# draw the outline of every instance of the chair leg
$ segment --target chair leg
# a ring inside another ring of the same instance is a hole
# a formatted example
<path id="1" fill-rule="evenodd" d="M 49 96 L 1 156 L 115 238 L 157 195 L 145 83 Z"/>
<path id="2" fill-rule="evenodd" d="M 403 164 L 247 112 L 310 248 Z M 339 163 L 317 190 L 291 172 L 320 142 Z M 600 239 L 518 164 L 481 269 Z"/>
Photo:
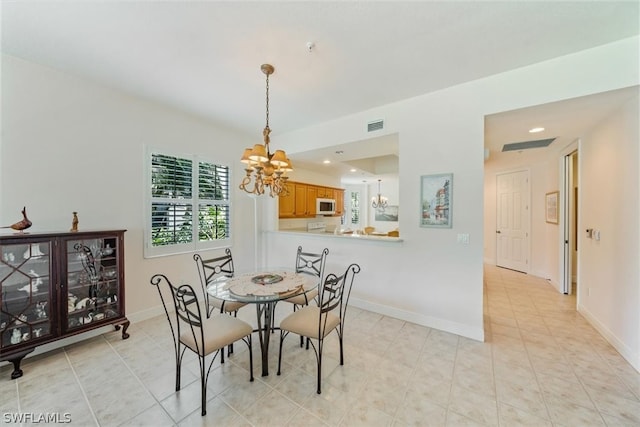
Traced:
<path id="1" fill-rule="evenodd" d="M 250 359 L 250 382 L 252 382 L 254 381 L 253 370 L 253 361 L 252 342 L 252 338 L 251 334 L 249 335 L 248 336 L 249 355 Z"/>
<path id="2" fill-rule="evenodd" d="M 321 337 L 318 342 L 317 363 L 318 361 L 317 368 L 317 394 L 321 394 L 321 387 L 322 365 L 322 356 L 323 340 Z"/>
<path id="3" fill-rule="evenodd" d="M 180 362 L 177 362 L 176 365 L 176 382 L 175 391 L 180 391 L 181 385 L 181 366 Z"/>
<path id="4" fill-rule="evenodd" d="M 205 357 L 200 357 L 201 385 L 201 415 L 204 416 L 206 415 L 206 379 L 207 377 L 205 373 Z"/>
<path id="5" fill-rule="evenodd" d="M 176 391 L 180 391 L 181 385 L 181 363 L 182 359 L 179 350 L 179 345 L 176 351 L 176 384 L 175 389 Z"/>
<path id="6" fill-rule="evenodd" d="M 279 346 L 279 350 L 278 365 L 277 375 L 280 375 L 281 373 L 281 363 L 282 357 L 283 339 L 284 339 L 283 335 L 283 331 L 281 330 Z"/>

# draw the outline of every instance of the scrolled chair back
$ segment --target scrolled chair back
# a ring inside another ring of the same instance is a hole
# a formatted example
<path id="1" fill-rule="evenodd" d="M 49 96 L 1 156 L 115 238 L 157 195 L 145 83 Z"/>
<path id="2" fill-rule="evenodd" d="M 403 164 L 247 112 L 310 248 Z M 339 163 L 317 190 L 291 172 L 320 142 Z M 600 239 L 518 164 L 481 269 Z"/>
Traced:
<path id="1" fill-rule="evenodd" d="M 186 284 L 176 287 L 164 274 L 155 274 L 151 279 L 151 284 L 156 286 L 162 302 L 164 310 L 170 325 L 176 351 L 178 351 L 183 325 L 189 327 L 193 340 L 194 351 L 201 355 L 203 350 L 204 335 L 202 327 L 202 315 L 197 295 L 190 285 Z M 173 305 L 175 316 L 175 330 L 174 324 L 171 320 L 171 316 L 163 295 L 160 285 L 164 281 L 172 296 Z"/>
<path id="2" fill-rule="evenodd" d="M 339 308 L 339 315 L 340 323 L 343 327 L 344 320 L 353 283 L 356 274 L 360 273 L 360 265 L 353 263 L 346 270 L 343 275 L 339 276 L 332 273 L 328 274 L 320 288 L 319 299 L 319 304 L 321 315 L 320 332 L 324 331 L 327 325 L 326 323 L 328 318 L 327 313 Z M 321 333 L 320 336 L 325 335 Z"/>
<path id="3" fill-rule="evenodd" d="M 329 248 L 324 248 L 321 253 L 304 252 L 301 245 L 297 248 L 296 267 L 295 269 L 297 273 L 304 273 L 314 275 L 320 278 L 320 281 L 324 274 L 324 270 L 327 256 L 329 252 Z"/>
<path id="4" fill-rule="evenodd" d="M 214 307 L 212 306 L 207 293 L 207 287 L 214 280 L 222 276 L 233 277 L 235 273 L 235 271 L 232 254 L 230 248 L 225 248 L 225 255 L 207 259 L 203 259 L 201 255 L 196 253 L 193 256 L 194 261 L 196 262 L 205 303 L 207 316 L 210 316 Z"/>

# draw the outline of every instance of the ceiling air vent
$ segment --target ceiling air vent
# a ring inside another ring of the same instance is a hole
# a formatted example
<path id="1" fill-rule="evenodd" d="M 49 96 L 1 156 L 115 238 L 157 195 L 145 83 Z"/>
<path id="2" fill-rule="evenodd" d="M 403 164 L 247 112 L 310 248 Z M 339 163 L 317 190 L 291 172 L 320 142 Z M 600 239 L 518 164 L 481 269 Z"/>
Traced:
<path id="1" fill-rule="evenodd" d="M 382 120 L 376 120 L 378 121 L 371 122 L 367 124 L 367 131 L 370 132 L 371 132 L 383 129 L 384 123 L 384 121 Z"/>
<path id="2" fill-rule="evenodd" d="M 502 152 L 513 151 L 519 151 L 529 149 L 545 147 L 549 146 L 556 138 L 550 138 L 548 139 L 536 140 L 505 144 L 502 149 Z"/>

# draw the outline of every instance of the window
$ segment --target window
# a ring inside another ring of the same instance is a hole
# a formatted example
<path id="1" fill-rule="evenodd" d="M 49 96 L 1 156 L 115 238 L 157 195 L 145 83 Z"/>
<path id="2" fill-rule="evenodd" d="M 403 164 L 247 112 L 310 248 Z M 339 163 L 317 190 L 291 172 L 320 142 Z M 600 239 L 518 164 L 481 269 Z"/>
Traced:
<path id="1" fill-rule="evenodd" d="M 359 201 L 360 193 L 358 192 L 350 192 L 351 212 L 351 224 L 355 224 L 353 225 L 359 224 L 360 212 L 360 199 Z"/>
<path id="2" fill-rule="evenodd" d="M 205 161 L 194 155 L 186 155 L 176 156 L 153 151 L 148 153 L 149 200 L 147 214 L 147 226 L 145 232 L 145 257 L 173 254 L 226 246 L 230 245 L 230 167 Z"/>

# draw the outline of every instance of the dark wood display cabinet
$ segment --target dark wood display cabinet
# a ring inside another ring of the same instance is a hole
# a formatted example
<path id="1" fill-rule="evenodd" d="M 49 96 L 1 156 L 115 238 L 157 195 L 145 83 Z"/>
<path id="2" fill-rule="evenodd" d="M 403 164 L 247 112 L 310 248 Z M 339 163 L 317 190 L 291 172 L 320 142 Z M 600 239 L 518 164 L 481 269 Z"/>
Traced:
<path id="1" fill-rule="evenodd" d="M 40 345 L 107 325 L 114 325 L 117 331 L 122 325 L 122 339 L 128 338 L 127 329 L 130 321 L 125 317 L 124 256 L 124 230 L 54 233 L 27 233 L 0 236 L 0 361 L 10 361 L 15 368 L 10 377 L 17 378 L 23 375 L 20 366 L 22 359 Z"/>

